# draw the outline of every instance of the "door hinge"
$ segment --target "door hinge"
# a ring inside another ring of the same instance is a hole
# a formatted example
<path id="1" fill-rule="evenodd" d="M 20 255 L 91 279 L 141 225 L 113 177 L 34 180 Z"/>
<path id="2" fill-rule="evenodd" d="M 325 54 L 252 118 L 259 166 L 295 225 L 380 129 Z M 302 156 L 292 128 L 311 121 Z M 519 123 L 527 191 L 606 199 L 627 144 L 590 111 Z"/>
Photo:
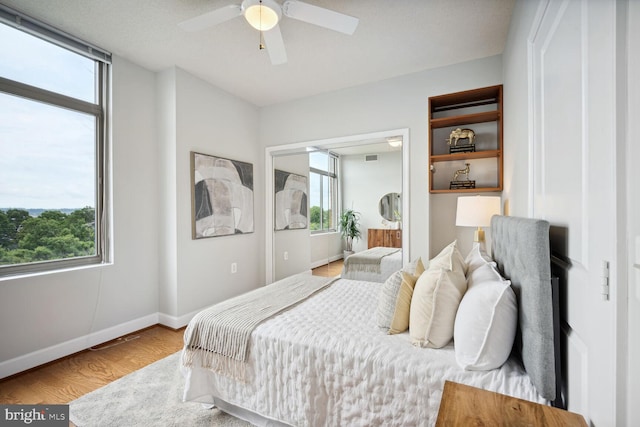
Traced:
<path id="1" fill-rule="evenodd" d="M 602 264 L 601 289 L 602 300 L 609 301 L 609 262 L 603 259 Z"/>

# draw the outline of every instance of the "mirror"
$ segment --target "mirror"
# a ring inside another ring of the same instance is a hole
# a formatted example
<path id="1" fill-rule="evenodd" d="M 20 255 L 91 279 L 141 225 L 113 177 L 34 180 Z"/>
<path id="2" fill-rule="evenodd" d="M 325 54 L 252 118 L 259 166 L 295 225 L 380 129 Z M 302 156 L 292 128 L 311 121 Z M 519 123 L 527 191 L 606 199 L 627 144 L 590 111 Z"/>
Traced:
<path id="1" fill-rule="evenodd" d="M 355 252 L 367 249 L 367 229 L 389 228 L 384 219 L 381 225 L 379 204 L 381 194 L 388 193 L 397 195 L 390 198 L 389 214 L 393 220 L 394 211 L 402 212 L 403 220 L 409 225 L 408 206 L 403 206 L 402 193 L 408 191 L 408 170 L 403 167 L 408 158 L 407 145 L 394 146 L 387 140 L 400 138 L 403 142 L 408 143 L 408 129 L 399 129 L 390 131 L 267 147 L 265 162 L 265 185 L 268 195 L 265 199 L 265 221 L 267 232 L 265 238 L 265 271 L 267 283 L 295 274 L 332 263 L 343 258 L 343 239 L 330 214 L 335 211 L 337 216 L 343 209 L 352 208 L 361 214 L 361 238 L 354 243 Z M 308 225 L 304 228 L 278 227 L 276 223 L 276 170 L 307 177 L 308 212 Z M 340 176 L 340 186 L 331 184 L 330 177 L 322 176 L 319 181 L 317 175 L 323 175 L 323 170 Z M 404 263 L 408 262 L 408 228 L 403 226 L 407 238 L 402 240 Z M 318 232 L 316 227 L 317 217 L 330 226 L 328 232 Z M 324 154 L 326 165 L 317 162 L 313 153 Z M 330 197 L 336 197 L 336 203 L 326 203 Z M 337 158 L 336 164 L 330 162 Z"/>
<path id="2" fill-rule="evenodd" d="M 394 193 L 388 193 L 383 196 L 382 197 L 379 202 L 379 213 L 385 220 L 390 221 L 397 221 L 401 219 L 401 195 L 398 193 L 392 192 Z"/>

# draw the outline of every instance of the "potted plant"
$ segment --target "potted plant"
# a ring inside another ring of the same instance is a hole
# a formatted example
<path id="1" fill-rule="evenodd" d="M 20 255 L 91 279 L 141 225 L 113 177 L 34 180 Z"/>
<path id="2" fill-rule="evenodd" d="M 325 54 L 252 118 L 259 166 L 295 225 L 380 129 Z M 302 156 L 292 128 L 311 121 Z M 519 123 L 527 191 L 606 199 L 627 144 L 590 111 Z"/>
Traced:
<path id="1" fill-rule="evenodd" d="M 346 249 L 344 251 L 344 258 L 354 253 L 352 246 L 354 239 L 358 239 L 361 235 L 359 227 L 359 213 L 351 209 L 343 211 L 340 217 L 340 227 L 342 236 L 345 238 Z"/>

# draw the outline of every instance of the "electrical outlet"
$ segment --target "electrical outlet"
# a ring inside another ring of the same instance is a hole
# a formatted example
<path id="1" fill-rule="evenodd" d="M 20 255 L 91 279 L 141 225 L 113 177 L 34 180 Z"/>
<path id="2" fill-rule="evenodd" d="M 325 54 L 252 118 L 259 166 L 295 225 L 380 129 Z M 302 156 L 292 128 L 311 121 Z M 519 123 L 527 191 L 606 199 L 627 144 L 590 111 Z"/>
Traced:
<path id="1" fill-rule="evenodd" d="M 285 251 L 283 255 L 285 261 L 289 259 L 289 256 L 287 251 Z"/>
<path id="2" fill-rule="evenodd" d="M 237 263 L 235 262 L 234 261 L 231 265 L 231 273 L 233 274 L 237 273 Z"/>

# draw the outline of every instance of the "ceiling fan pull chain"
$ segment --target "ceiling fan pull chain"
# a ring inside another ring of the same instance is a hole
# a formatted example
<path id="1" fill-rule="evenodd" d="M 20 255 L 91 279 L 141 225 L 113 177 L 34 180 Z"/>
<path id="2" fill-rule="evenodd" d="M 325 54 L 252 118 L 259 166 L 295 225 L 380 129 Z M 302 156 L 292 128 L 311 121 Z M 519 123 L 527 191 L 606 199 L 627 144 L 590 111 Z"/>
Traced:
<path id="1" fill-rule="evenodd" d="M 259 39 L 259 50 L 264 50 L 265 48 L 263 36 L 262 25 L 262 0 L 259 1 L 260 4 L 259 7 L 259 18 L 260 22 Z"/>

